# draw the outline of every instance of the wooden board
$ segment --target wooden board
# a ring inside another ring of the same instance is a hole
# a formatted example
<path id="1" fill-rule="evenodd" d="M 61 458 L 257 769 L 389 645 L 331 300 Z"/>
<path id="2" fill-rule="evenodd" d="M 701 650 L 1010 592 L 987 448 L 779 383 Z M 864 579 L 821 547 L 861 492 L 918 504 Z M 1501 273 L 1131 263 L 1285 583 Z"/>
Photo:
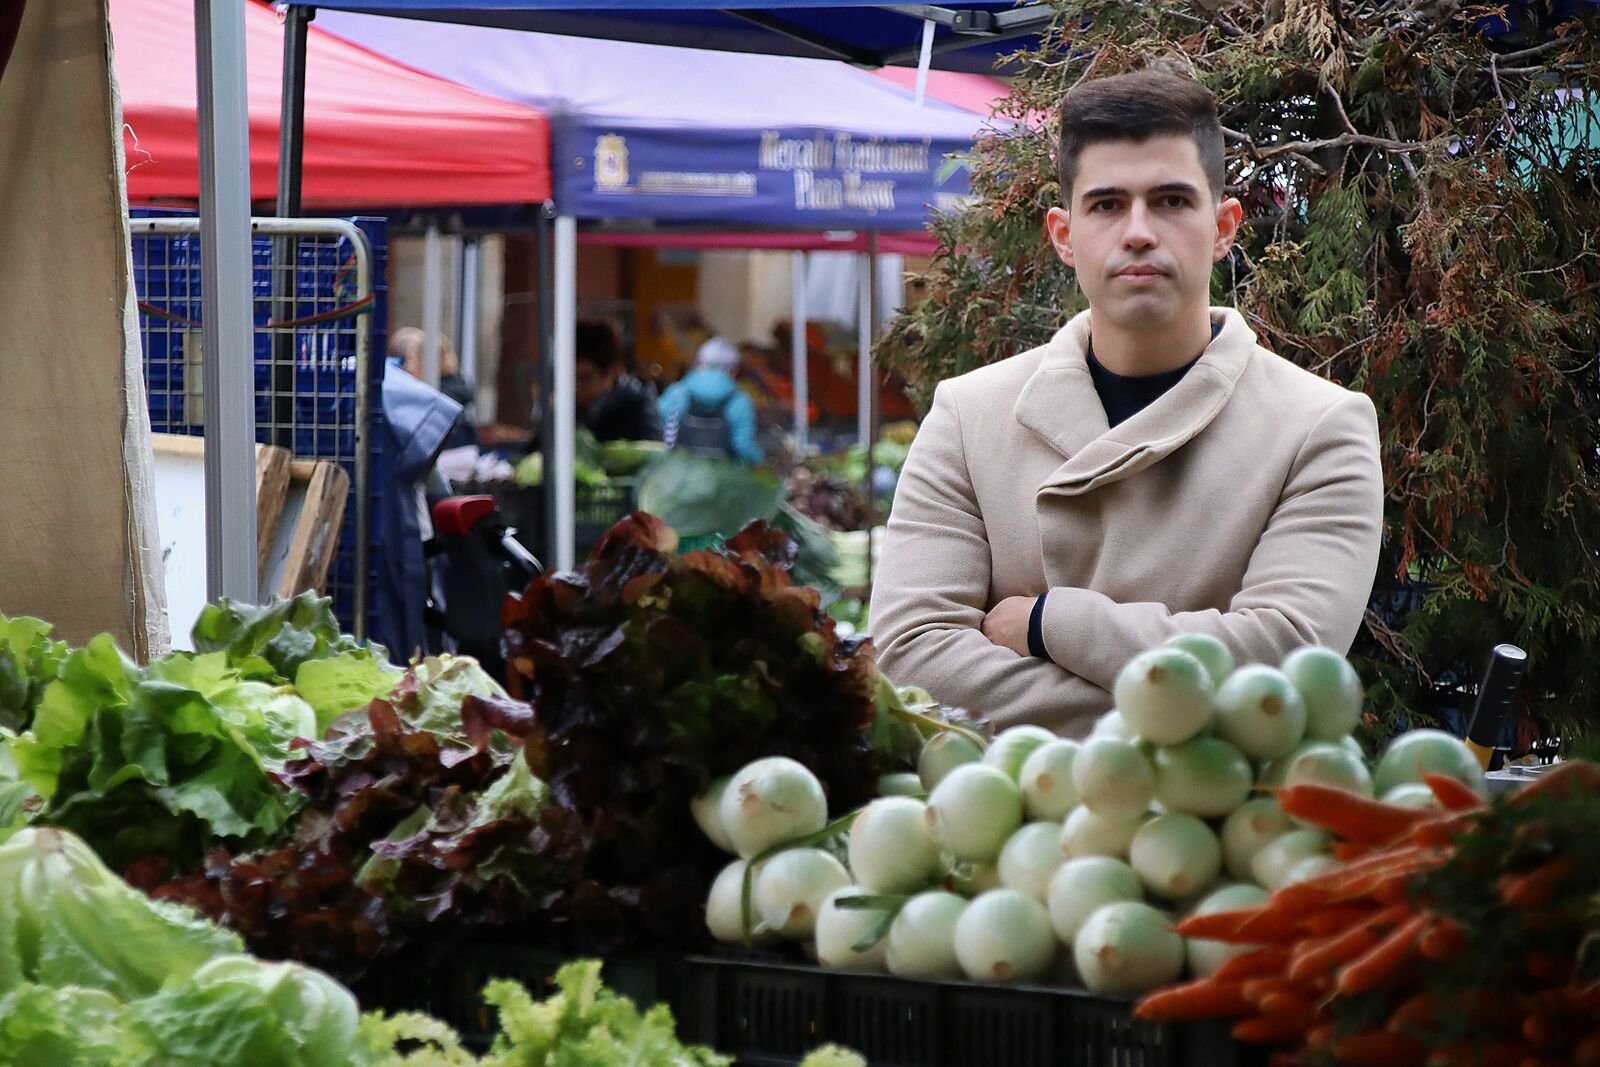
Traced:
<path id="1" fill-rule="evenodd" d="M 325 593 L 328 574 L 337 548 L 349 490 L 349 476 L 338 463 L 328 461 L 293 460 L 289 465 L 289 485 L 263 588 L 274 589 L 281 596 L 290 597 L 307 590 Z"/>
<path id="2" fill-rule="evenodd" d="M 164 565 L 169 623 L 175 649 L 189 649 L 189 629 L 207 602 L 204 458 L 204 440 L 199 436 L 152 434 L 158 534 Z M 278 533 L 279 516 L 283 510 L 290 473 L 290 455 L 278 446 L 257 445 L 258 574 L 265 575 L 270 551 Z"/>
<path id="3" fill-rule="evenodd" d="M 286 449 L 275 446 L 258 446 L 257 459 L 257 517 L 258 589 L 265 591 L 269 588 L 267 583 L 269 556 L 278 531 L 290 484 L 291 456 Z"/>

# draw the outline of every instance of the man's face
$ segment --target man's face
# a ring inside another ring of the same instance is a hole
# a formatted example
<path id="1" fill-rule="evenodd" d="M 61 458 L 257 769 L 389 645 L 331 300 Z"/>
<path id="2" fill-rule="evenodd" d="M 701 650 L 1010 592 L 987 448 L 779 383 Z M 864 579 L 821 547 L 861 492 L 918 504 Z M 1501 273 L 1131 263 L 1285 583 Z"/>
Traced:
<path id="1" fill-rule="evenodd" d="M 1195 141 L 1188 136 L 1160 135 L 1141 142 L 1119 141 L 1094 143 L 1082 150 L 1068 208 L 1052 208 L 1046 220 L 1051 239 L 1063 261 L 1076 270 L 1078 283 L 1095 312 L 1120 329 L 1135 333 L 1161 331 L 1194 309 L 1209 306 L 1211 267 L 1229 253 L 1243 214 L 1237 199 L 1212 200 Z"/>
<path id="2" fill-rule="evenodd" d="M 575 362 L 575 396 L 577 407 L 585 410 L 594 403 L 611 388 L 615 375 L 609 375 L 589 360 L 580 358 Z"/>

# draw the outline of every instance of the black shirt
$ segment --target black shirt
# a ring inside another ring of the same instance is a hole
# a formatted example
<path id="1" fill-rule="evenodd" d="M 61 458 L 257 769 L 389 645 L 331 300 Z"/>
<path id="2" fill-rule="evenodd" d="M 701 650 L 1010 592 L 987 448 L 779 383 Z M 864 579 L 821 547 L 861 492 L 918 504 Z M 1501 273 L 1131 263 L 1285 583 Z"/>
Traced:
<path id="1" fill-rule="evenodd" d="M 1167 372 L 1142 376 L 1125 376 L 1109 371 L 1094 356 L 1091 343 L 1085 354 L 1094 385 L 1107 415 L 1109 427 L 1114 427 L 1141 411 L 1180 381 L 1202 356 L 1203 352 L 1185 365 Z M 1030 614 L 1027 641 L 1030 654 L 1036 658 L 1050 659 L 1043 641 L 1042 622 L 1048 590 L 1037 598 Z M 1211 323 L 1211 334 L 1214 341 L 1220 332 L 1221 324 Z"/>
<path id="2" fill-rule="evenodd" d="M 1093 382 L 1107 416 L 1109 427 L 1114 427 L 1147 407 L 1180 381 L 1201 357 L 1202 353 L 1186 364 L 1173 370 L 1152 375 L 1128 376 L 1117 374 L 1105 368 L 1094 356 L 1091 344 L 1086 353 L 1087 361 Z M 1213 323 L 1211 329 L 1213 341 L 1220 332 L 1220 324 Z"/>

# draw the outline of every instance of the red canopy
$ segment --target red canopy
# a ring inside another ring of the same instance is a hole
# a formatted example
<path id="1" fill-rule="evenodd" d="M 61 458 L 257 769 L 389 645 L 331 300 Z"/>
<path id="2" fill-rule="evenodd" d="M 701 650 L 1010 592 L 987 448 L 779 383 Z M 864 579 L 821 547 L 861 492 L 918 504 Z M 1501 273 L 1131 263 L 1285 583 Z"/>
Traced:
<path id="1" fill-rule="evenodd" d="M 550 197 L 549 128 L 546 116 L 532 108 L 490 97 L 402 66 L 320 30 L 312 24 L 308 42 L 303 200 L 307 209 L 454 206 L 539 202 Z M 111 0 L 110 9 L 125 127 L 129 200 L 136 203 L 198 199 L 194 0 Z M 269 7 L 246 3 L 246 23 L 252 199 L 269 202 L 276 194 L 283 33 L 278 17 Z"/>

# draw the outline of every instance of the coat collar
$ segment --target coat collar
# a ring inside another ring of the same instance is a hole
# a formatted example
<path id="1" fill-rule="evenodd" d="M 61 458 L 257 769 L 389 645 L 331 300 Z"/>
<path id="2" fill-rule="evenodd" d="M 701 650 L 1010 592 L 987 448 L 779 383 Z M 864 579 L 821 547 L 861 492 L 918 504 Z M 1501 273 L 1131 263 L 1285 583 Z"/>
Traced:
<path id="1" fill-rule="evenodd" d="M 1090 335 L 1089 311 L 1078 314 L 1050 340 L 1039 366 L 1022 389 L 1014 409 L 1015 417 L 1064 456 L 1066 461 L 1041 485 L 1041 492 L 1076 495 L 1139 472 L 1176 450 L 1203 430 L 1224 407 L 1255 352 L 1256 336 L 1239 313 L 1230 308 L 1211 308 L 1211 319 L 1223 327 L 1192 369 L 1160 399 L 1113 429 L 1109 427 L 1085 357 Z"/>

